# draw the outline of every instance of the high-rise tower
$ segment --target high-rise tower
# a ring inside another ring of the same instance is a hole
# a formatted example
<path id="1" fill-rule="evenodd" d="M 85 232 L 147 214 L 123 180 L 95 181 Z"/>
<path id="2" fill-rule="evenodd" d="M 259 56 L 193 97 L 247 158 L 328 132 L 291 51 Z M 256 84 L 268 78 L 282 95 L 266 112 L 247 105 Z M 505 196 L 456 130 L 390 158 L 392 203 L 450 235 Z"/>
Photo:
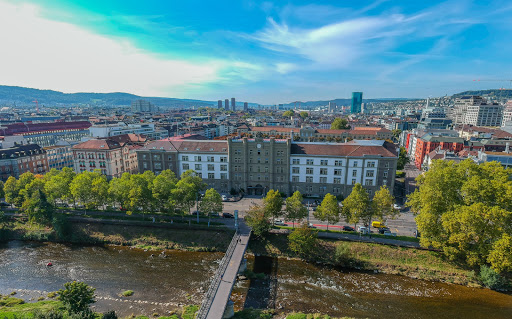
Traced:
<path id="1" fill-rule="evenodd" d="M 229 110 L 229 99 L 225 99 L 224 104 L 225 102 L 224 106 L 225 110 Z"/>
<path id="2" fill-rule="evenodd" d="M 232 111 L 235 111 L 236 107 L 236 103 L 235 98 L 231 98 L 231 107 Z"/>
<path id="3" fill-rule="evenodd" d="M 352 114 L 361 113 L 361 106 L 363 97 L 363 93 L 361 92 L 352 92 L 351 111 Z"/>

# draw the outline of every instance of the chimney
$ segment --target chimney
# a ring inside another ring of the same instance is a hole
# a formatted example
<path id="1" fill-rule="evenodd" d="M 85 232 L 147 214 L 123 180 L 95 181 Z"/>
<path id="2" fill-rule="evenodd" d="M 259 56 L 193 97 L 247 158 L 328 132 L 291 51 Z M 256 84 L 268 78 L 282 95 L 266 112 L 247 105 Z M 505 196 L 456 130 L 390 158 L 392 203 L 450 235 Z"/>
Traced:
<path id="1" fill-rule="evenodd" d="M 506 143 L 505 152 L 508 153 L 510 152 L 510 142 L 508 142 Z"/>

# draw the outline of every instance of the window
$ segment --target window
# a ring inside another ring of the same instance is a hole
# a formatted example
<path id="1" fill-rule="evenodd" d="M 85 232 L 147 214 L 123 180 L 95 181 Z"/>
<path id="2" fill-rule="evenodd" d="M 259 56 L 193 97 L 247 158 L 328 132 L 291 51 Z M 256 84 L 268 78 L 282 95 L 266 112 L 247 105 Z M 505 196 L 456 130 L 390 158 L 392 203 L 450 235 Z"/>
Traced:
<path id="1" fill-rule="evenodd" d="M 235 155 L 241 155 L 241 149 L 235 149 L 234 151 Z"/>
<path id="2" fill-rule="evenodd" d="M 306 164 L 309 165 L 315 165 L 313 163 L 313 159 L 307 159 L 306 163 L 307 162 Z"/>
<path id="3" fill-rule="evenodd" d="M 327 166 L 328 164 L 328 160 L 321 160 L 320 163 L 322 166 Z"/>
<path id="4" fill-rule="evenodd" d="M 299 176 L 292 176 L 292 182 L 299 182 Z"/>
<path id="5" fill-rule="evenodd" d="M 161 169 L 162 165 L 161 166 L 161 162 L 155 162 L 154 164 L 154 168 L 157 169 Z"/>
<path id="6" fill-rule="evenodd" d="M 333 193 L 338 194 L 342 191 L 339 190 L 342 190 L 338 187 L 334 187 L 333 189 Z"/>
<path id="7" fill-rule="evenodd" d="M 369 162 L 367 162 L 367 167 L 375 167 L 375 162 L 373 161 Z"/>
<path id="8" fill-rule="evenodd" d="M 252 155 L 253 154 L 253 150 L 249 150 L 249 155 Z"/>
<path id="9" fill-rule="evenodd" d="M 336 184 L 341 184 L 341 178 L 334 178 L 333 183 Z"/>
<path id="10" fill-rule="evenodd" d="M 201 170 L 202 170 L 202 165 L 200 164 L 195 164 L 195 169 L 196 171 Z"/>
<path id="11" fill-rule="evenodd" d="M 357 176 L 357 170 L 353 170 L 352 172 L 352 176 L 355 177 Z"/>
<path id="12" fill-rule="evenodd" d="M 201 156 L 194 156 L 194 161 L 199 162 L 201 162 Z"/>
<path id="13" fill-rule="evenodd" d="M 352 179 L 351 184 L 354 185 L 356 184 L 356 179 Z"/>
<path id="14" fill-rule="evenodd" d="M 214 165 L 212 164 L 208 164 L 207 168 L 209 172 L 210 171 L 214 171 L 215 169 L 214 170 Z"/>
<path id="15" fill-rule="evenodd" d="M 319 193 L 321 194 L 325 194 L 326 192 L 326 186 L 320 186 L 319 189 Z"/>
<path id="16" fill-rule="evenodd" d="M 189 157 L 187 156 L 182 156 L 182 161 L 189 161 Z"/>
<path id="17" fill-rule="evenodd" d="M 187 171 L 185 170 L 189 170 L 189 164 L 185 163 L 182 165 L 183 169 L 183 170 Z"/>
<path id="18" fill-rule="evenodd" d="M 366 172 L 366 177 L 373 177 L 374 175 L 374 171 L 372 170 Z"/>
<path id="19" fill-rule="evenodd" d="M 277 164 L 282 164 L 282 159 L 278 158 L 277 160 Z"/>
<path id="20" fill-rule="evenodd" d="M 153 160 L 160 160 L 160 155 L 156 154 L 153 155 Z"/>
<path id="21" fill-rule="evenodd" d="M 321 168 L 320 171 L 320 175 L 327 175 L 327 168 Z"/>
<path id="22" fill-rule="evenodd" d="M 220 177 L 221 175 L 221 179 L 227 179 L 227 173 L 221 173 Z"/>
<path id="23" fill-rule="evenodd" d="M 343 166 L 343 162 L 340 160 L 335 160 L 335 166 Z"/>
<path id="24" fill-rule="evenodd" d="M 147 155 L 145 154 L 143 154 L 142 157 L 143 160 L 146 160 L 147 159 Z M 80 157 L 79 156 L 79 158 L 80 158 Z"/>
<path id="25" fill-rule="evenodd" d="M 324 184 L 327 183 L 327 177 L 320 177 L 320 183 Z"/>
<path id="26" fill-rule="evenodd" d="M 358 167 L 358 162 L 356 161 L 353 162 L 353 167 Z"/>
<path id="27" fill-rule="evenodd" d="M 385 162 L 385 168 L 389 168 L 389 162 Z"/>
<path id="28" fill-rule="evenodd" d="M 143 168 L 146 169 L 147 169 L 147 162 L 143 162 Z"/>
<path id="29" fill-rule="evenodd" d="M 313 183 L 313 177 L 311 176 L 306 176 L 306 182 L 309 183 Z"/>
<path id="30" fill-rule="evenodd" d="M 292 162 L 292 164 L 296 165 L 300 165 L 300 159 L 293 159 Z"/>
<path id="31" fill-rule="evenodd" d="M 313 174 L 313 168 L 307 167 L 306 170 L 306 174 Z"/>
<path id="32" fill-rule="evenodd" d="M 208 162 L 214 162 L 215 160 L 213 156 L 208 156 L 207 159 Z"/>
<path id="33" fill-rule="evenodd" d="M 293 167 L 292 169 L 292 173 L 295 174 L 299 174 L 300 172 L 300 168 L 298 167 Z"/>
<path id="34" fill-rule="evenodd" d="M 228 162 L 227 157 L 221 157 L 220 160 L 220 162 L 224 163 Z"/>
<path id="35" fill-rule="evenodd" d="M 214 173 L 208 173 L 208 179 L 214 179 L 215 178 Z"/>
<path id="36" fill-rule="evenodd" d="M 306 190 L 308 193 L 312 193 L 313 191 L 313 186 L 308 186 L 307 185 Z"/>
<path id="37" fill-rule="evenodd" d="M 388 176 L 388 171 L 384 171 L 383 176 L 385 178 L 389 177 Z"/>
<path id="38" fill-rule="evenodd" d="M 340 169 L 335 169 L 334 171 L 334 175 L 341 176 L 342 174 L 342 170 Z"/>
<path id="39" fill-rule="evenodd" d="M 373 180 L 369 179 L 368 179 L 366 180 L 365 181 L 365 185 L 369 186 L 373 186 Z"/>
<path id="40" fill-rule="evenodd" d="M 196 173 L 198 177 L 202 178 L 202 173 L 198 172 L 200 173 Z"/>
<path id="41" fill-rule="evenodd" d="M 227 165 L 221 165 L 220 168 L 221 171 L 227 171 Z"/>

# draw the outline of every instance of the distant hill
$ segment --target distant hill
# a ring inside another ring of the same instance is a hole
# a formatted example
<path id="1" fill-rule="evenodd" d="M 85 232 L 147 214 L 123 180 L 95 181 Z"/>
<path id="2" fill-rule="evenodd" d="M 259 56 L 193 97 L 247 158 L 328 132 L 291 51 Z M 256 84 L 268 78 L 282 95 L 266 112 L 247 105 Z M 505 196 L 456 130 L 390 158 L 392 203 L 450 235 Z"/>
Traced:
<path id="1" fill-rule="evenodd" d="M 159 107 L 178 107 L 207 106 L 216 105 L 216 102 L 198 100 L 156 97 L 144 97 L 132 94 L 119 92 L 111 93 L 66 93 L 50 90 L 43 90 L 13 86 L 0 86 L 0 105 L 10 106 L 15 105 L 21 106 L 26 105 L 33 105 L 33 100 L 38 100 L 40 105 L 53 106 L 92 105 L 90 106 L 129 106 L 133 100 L 142 99 L 147 100 Z"/>
<path id="2" fill-rule="evenodd" d="M 476 90 L 466 91 L 459 93 L 453 95 L 453 97 L 457 97 L 466 95 L 470 95 L 489 96 L 496 97 L 502 99 L 512 99 L 512 89 L 491 89 L 487 90 Z"/>

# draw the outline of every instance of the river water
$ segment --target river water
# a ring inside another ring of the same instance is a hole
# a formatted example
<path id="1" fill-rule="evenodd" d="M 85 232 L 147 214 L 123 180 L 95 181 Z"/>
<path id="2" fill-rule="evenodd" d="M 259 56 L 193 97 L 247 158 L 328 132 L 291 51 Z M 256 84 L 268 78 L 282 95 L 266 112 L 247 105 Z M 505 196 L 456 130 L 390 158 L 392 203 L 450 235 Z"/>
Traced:
<path id="1" fill-rule="evenodd" d="M 51 243 L 28 243 L 12 241 L 0 246 L 0 293 L 6 294 L 16 290 L 19 296 L 28 300 L 62 288 L 63 283 L 74 280 L 84 281 L 97 289 L 98 302 L 94 305 L 96 311 L 116 310 L 121 315 L 157 313 L 163 315 L 185 304 L 199 304 L 218 263 L 222 257 L 221 253 L 166 251 L 166 258 L 160 257 L 158 252 L 149 252 L 121 247 L 93 247 L 73 246 Z M 249 269 L 267 274 L 265 278 L 239 281 L 232 293 L 236 308 L 249 307 L 274 308 L 279 312 L 298 311 L 363 318 L 512 318 L 512 296 L 484 289 L 467 288 L 462 286 L 417 280 L 401 276 L 356 272 L 348 272 L 310 264 L 295 260 L 256 257 L 249 259 Z M 136 292 L 130 297 L 118 297 L 121 292 L 128 289 Z M 47 262 L 52 262 L 54 266 L 46 267 Z"/>

